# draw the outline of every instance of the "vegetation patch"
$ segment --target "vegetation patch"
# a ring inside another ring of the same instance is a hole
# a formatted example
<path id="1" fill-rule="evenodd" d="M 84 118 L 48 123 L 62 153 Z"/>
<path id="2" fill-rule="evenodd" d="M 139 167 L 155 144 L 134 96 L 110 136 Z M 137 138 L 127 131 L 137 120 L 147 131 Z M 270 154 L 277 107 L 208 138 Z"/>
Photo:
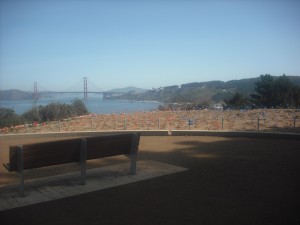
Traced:
<path id="1" fill-rule="evenodd" d="M 46 122 L 60 120 L 69 118 L 88 114 L 88 110 L 82 100 L 76 99 L 70 104 L 52 103 L 45 106 L 41 106 L 34 107 L 23 114 L 21 116 L 17 115 L 13 109 L 5 108 L 0 108 L 0 128 L 14 126 L 27 123 L 31 124 L 44 123 Z"/>

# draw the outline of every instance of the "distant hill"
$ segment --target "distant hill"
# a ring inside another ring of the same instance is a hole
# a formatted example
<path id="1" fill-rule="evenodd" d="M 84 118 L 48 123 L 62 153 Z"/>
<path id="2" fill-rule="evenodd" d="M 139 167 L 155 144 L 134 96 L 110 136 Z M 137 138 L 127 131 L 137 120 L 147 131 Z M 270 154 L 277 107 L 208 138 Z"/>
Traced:
<path id="1" fill-rule="evenodd" d="M 11 89 L 13 90 L 0 90 L 0 100 L 23 100 L 32 99 L 32 94 L 31 92 L 27 92 L 16 89 Z"/>
<path id="2" fill-rule="evenodd" d="M 125 95 L 109 97 L 111 99 L 123 99 L 143 101 L 157 101 L 169 103 L 182 102 L 200 103 L 207 102 L 221 102 L 232 97 L 236 92 L 239 92 L 246 96 L 247 96 L 254 92 L 255 86 L 255 82 L 260 81 L 260 76 L 255 78 L 244 79 L 238 80 L 231 80 L 226 82 L 222 81 L 218 81 L 196 82 L 184 84 L 180 85 L 181 86 L 176 85 L 159 88 L 150 90 L 138 88 L 132 86 L 123 88 L 113 89 L 107 92 L 123 92 Z M 15 89 L 13 90 L 0 91 L 0 100 L 11 100 L 32 99 L 32 92 L 26 92 Z M 299 86 L 300 86 L 300 76 L 287 76 L 291 82 Z"/>
<path id="3" fill-rule="evenodd" d="M 226 81 L 228 82 L 220 81 L 196 82 L 179 85 L 169 86 L 151 90 L 141 93 L 132 93 L 126 94 L 122 96 L 118 96 L 117 98 L 123 98 L 131 100 L 150 101 L 158 101 L 168 103 L 172 103 L 189 102 L 193 103 L 214 102 L 221 102 L 232 97 L 236 92 L 239 92 L 246 96 L 250 95 L 250 94 L 255 92 L 255 82 L 261 79 L 259 77 L 254 78 Z M 286 76 L 295 84 L 300 86 L 300 76 Z"/>
<path id="4" fill-rule="evenodd" d="M 148 89 L 137 88 L 133 86 L 128 87 L 115 89 L 113 89 L 107 92 L 118 92 L 129 93 L 127 92 L 142 93 L 148 91 Z"/>

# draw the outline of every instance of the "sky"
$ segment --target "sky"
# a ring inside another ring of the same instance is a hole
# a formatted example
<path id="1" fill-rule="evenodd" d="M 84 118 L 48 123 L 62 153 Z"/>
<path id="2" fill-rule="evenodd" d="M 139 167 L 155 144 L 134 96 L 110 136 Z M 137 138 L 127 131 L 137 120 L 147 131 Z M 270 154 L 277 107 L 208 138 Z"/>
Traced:
<path id="1" fill-rule="evenodd" d="M 252 1 L 240 0 L 184 0 L 129 0 L 98 0 L 75 1 L 67 0 L 21 0 L 0 0 L 0 90 L 16 89 L 33 91 L 34 82 L 38 83 L 38 90 L 64 91 L 74 89 L 83 89 L 83 76 L 88 78 L 88 89 L 105 91 L 110 89 L 131 86 L 148 89 L 194 82 L 217 80 L 224 81 L 256 77 L 262 74 L 300 76 L 300 0 L 256 0 Z"/>

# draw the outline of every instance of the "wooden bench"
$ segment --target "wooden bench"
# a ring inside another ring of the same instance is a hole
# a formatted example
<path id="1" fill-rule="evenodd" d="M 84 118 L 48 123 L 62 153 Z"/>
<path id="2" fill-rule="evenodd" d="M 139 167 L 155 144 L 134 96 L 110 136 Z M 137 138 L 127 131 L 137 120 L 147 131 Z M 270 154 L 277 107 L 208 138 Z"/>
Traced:
<path id="1" fill-rule="evenodd" d="M 80 163 L 81 173 L 81 183 L 85 185 L 86 175 L 86 160 L 101 158 L 119 155 L 127 155 L 131 160 L 129 170 L 130 174 L 136 174 L 136 168 L 137 154 L 140 137 L 140 135 L 135 133 L 129 134 L 122 134 L 105 136 L 91 137 L 55 141 L 30 144 L 9 147 L 9 163 L 3 165 L 10 172 L 18 172 L 20 177 L 20 193 L 23 197 L 25 188 L 24 179 L 24 170 L 43 167 L 77 162 Z"/>

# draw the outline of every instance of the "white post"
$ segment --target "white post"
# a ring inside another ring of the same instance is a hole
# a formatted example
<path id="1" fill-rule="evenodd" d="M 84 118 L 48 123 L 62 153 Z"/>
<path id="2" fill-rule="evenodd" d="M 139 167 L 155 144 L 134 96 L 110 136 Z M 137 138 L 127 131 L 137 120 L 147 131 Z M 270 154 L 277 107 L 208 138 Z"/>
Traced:
<path id="1" fill-rule="evenodd" d="M 296 115 L 294 118 L 294 129 L 296 126 Z"/>
<path id="2" fill-rule="evenodd" d="M 222 115 L 222 132 L 224 128 L 224 119 Z"/>
<path id="3" fill-rule="evenodd" d="M 158 130 L 160 130 L 160 118 L 158 118 Z"/>

